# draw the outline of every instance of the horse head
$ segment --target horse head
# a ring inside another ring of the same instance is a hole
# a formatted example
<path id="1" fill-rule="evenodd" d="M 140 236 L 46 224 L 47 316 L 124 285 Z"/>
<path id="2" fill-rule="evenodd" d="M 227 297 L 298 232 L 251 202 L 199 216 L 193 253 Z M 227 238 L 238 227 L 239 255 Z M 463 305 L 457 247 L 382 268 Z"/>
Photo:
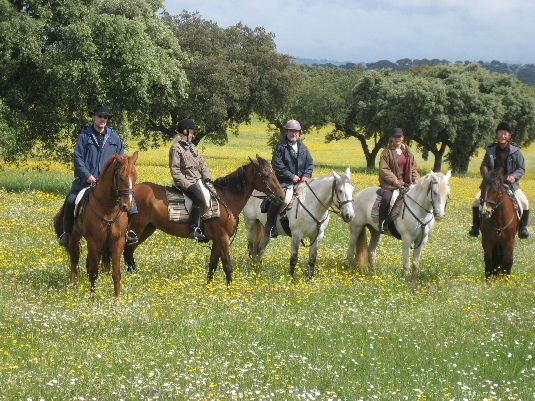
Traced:
<path id="1" fill-rule="evenodd" d="M 498 172 L 490 171 L 484 176 L 480 189 L 481 189 L 480 206 L 480 216 L 483 218 L 490 218 L 494 212 L 502 202 L 502 188 L 504 184 L 503 169 L 500 169 Z"/>
<path id="2" fill-rule="evenodd" d="M 347 168 L 345 172 L 341 174 L 337 174 L 333 169 L 332 173 L 334 177 L 333 188 L 333 202 L 338 209 L 340 210 L 341 216 L 344 222 L 350 222 L 355 215 L 353 205 L 353 195 L 354 187 L 351 182 L 350 175 L 350 168 Z"/>
<path id="3" fill-rule="evenodd" d="M 275 173 L 268 161 L 264 159 L 257 154 L 256 156 L 256 160 L 249 158 L 254 167 L 255 177 L 253 185 L 255 189 L 264 193 L 274 202 L 278 203 L 283 201 L 285 197 L 285 192 L 280 185 Z"/>
<path id="4" fill-rule="evenodd" d="M 427 192 L 429 198 L 433 209 L 433 214 L 436 220 L 442 220 L 445 216 L 445 210 L 447 202 L 449 198 L 450 191 L 449 180 L 451 176 L 451 170 L 448 170 L 446 174 L 431 172 L 425 176 L 429 182 L 429 186 Z"/>
<path id="5" fill-rule="evenodd" d="M 112 182 L 112 188 L 115 192 L 118 204 L 121 210 L 127 212 L 131 210 L 134 206 L 133 195 L 134 191 L 133 188 L 137 179 L 137 174 L 135 165 L 138 155 L 137 150 L 132 156 L 115 154 L 114 157 L 114 167 Z"/>

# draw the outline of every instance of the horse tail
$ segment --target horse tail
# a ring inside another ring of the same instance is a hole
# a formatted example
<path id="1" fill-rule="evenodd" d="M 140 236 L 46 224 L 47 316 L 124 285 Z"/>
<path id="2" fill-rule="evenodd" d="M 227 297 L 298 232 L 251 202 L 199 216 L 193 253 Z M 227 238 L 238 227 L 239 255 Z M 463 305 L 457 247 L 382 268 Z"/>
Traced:
<path id="1" fill-rule="evenodd" d="M 111 267 L 111 253 L 110 248 L 106 246 L 101 252 L 101 267 L 103 272 L 107 272 L 110 271 Z"/>
<path id="2" fill-rule="evenodd" d="M 60 237 L 63 232 L 63 205 L 58 212 L 57 212 L 53 218 L 53 224 L 55 233 L 58 239 Z"/>
<path id="3" fill-rule="evenodd" d="M 365 272 L 364 271 L 368 264 L 368 245 L 366 235 L 366 228 L 364 227 L 360 233 L 357 239 L 356 244 L 356 261 L 359 267 L 361 272 Z"/>

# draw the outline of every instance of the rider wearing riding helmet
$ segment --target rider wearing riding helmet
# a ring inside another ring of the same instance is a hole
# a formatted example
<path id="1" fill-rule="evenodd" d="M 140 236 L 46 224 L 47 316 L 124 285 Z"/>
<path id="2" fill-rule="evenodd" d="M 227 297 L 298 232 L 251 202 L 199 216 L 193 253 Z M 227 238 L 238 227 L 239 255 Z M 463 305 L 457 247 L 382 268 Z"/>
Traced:
<path id="1" fill-rule="evenodd" d="M 272 158 L 272 166 L 276 174 L 278 180 L 282 188 L 286 190 L 296 184 L 302 182 L 309 182 L 313 172 L 313 160 L 308 149 L 300 139 L 301 125 L 296 119 L 290 119 L 285 125 L 285 136 L 283 140 L 276 145 Z M 274 238 L 278 236 L 275 220 L 277 215 L 280 204 L 271 201 L 267 214 L 267 219 L 265 227 L 265 235 Z"/>
<path id="2" fill-rule="evenodd" d="M 518 235 L 520 239 L 525 239 L 529 238 L 528 224 L 529 214 L 529 203 L 527 198 L 523 192 L 519 187 L 519 181 L 525 173 L 525 163 L 524 158 L 519 148 L 514 142 L 510 142 L 511 136 L 511 128 L 509 124 L 505 122 L 501 122 L 497 127 L 496 132 L 497 143 L 486 148 L 486 153 L 480 167 L 480 172 L 483 178 L 490 171 L 496 171 L 503 167 L 503 174 L 523 209 Z M 479 209 L 481 192 L 480 190 L 474 198 L 473 209 L 473 224 L 468 234 L 475 237 L 479 236 L 480 222 Z"/>
<path id="3" fill-rule="evenodd" d="M 183 119 L 178 124 L 177 129 L 178 133 L 174 137 L 169 152 L 169 164 L 173 185 L 183 191 L 192 201 L 192 208 L 190 212 L 189 229 L 189 238 L 199 240 L 205 240 L 205 236 L 200 227 L 200 209 L 204 201 L 204 197 L 202 191 L 196 183 L 200 179 L 204 182 L 211 182 L 211 174 L 204 159 L 199 153 L 192 141 L 195 136 L 195 132 L 198 128 L 193 120 L 189 119 Z"/>

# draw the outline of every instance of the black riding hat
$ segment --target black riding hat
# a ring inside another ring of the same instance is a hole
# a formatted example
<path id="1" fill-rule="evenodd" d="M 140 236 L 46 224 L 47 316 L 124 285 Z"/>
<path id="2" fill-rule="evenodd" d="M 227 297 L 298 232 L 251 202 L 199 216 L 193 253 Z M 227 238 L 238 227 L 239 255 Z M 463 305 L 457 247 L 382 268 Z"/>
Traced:
<path id="1" fill-rule="evenodd" d="M 184 131 L 184 130 L 193 129 L 198 129 L 194 120 L 190 119 L 182 119 L 178 124 L 177 129 L 178 133 L 182 135 Z"/>

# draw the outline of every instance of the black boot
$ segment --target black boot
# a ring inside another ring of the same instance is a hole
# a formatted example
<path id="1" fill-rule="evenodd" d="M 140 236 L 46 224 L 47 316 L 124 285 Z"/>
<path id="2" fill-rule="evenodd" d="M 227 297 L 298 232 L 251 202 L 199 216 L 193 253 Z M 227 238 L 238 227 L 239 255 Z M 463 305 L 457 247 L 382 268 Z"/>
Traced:
<path id="1" fill-rule="evenodd" d="M 384 197 L 383 197 L 380 204 L 379 209 L 379 231 L 382 235 L 388 231 L 387 217 L 388 215 L 389 201 L 386 201 Z"/>
<path id="2" fill-rule="evenodd" d="M 280 204 L 278 203 L 272 202 L 269 204 L 269 208 L 267 212 L 267 219 L 265 227 L 265 235 L 275 239 L 278 235 L 276 224 L 276 219 L 278 211 Z"/>
<path id="3" fill-rule="evenodd" d="M 473 206 L 472 210 L 473 218 L 473 224 L 469 232 L 469 235 L 474 237 L 478 237 L 479 236 L 480 226 L 480 220 L 479 207 L 477 207 Z"/>
<path id="4" fill-rule="evenodd" d="M 197 240 L 205 240 L 205 236 L 202 232 L 200 225 L 200 207 L 196 206 L 192 206 L 190 213 L 190 225 L 189 238 Z"/>
<path id="5" fill-rule="evenodd" d="M 139 240 L 137 235 L 131 228 L 131 221 L 134 215 L 135 214 L 128 213 L 128 226 L 126 232 L 126 245 L 132 245 L 137 244 Z"/>
<path id="6" fill-rule="evenodd" d="M 520 239 L 525 239 L 529 238 L 530 235 L 527 226 L 528 226 L 529 214 L 529 208 L 528 210 L 524 210 L 521 218 L 518 236 L 519 236 Z"/>
<path id="7" fill-rule="evenodd" d="M 65 247 L 69 244 L 70 235 L 72 231 L 74 223 L 74 215 L 75 203 L 65 202 L 63 214 L 63 232 L 59 238 L 58 241 L 60 245 Z"/>

